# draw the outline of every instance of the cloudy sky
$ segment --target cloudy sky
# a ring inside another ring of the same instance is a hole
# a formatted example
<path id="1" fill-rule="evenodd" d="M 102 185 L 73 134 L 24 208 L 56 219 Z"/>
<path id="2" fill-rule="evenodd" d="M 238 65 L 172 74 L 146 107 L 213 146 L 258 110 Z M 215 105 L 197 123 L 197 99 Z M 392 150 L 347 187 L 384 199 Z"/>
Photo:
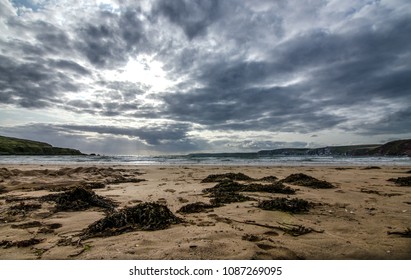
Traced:
<path id="1" fill-rule="evenodd" d="M 411 4 L 409 0 L 351 0 L 294 0 L 249 1 L 239 0 L 169 0 L 147 1 L 98 0 L 94 1 L 52 0 L 0 0 L 0 135 L 25 138 L 47 142 L 55 146 L 73 147 L 88 153 L 117 154 L 177 154 L 194 152 L 249 151 L 286 147 L 313 147 L 344 144 L 379 143 L 411 137 Z"/>

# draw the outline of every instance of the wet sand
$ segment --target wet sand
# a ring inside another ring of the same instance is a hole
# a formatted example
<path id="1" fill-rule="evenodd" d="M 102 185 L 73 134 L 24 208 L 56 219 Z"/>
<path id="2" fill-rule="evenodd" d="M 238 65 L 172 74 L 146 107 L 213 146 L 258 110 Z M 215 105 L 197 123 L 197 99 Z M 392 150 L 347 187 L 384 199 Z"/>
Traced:
<path id="1" fill-rule="evenodd" d="M 398 185 L 387 179 L 410 176 L 410 167 L 335 167 L 203 166 L 105 166 L 0 165 L 0 259 L 213 259 L 355 259 L 411 259 L 411 240 L 407 231 L 411 226 L 411 187 Z M 330 183 L 336 188 L 318 189 L 287 183 L 283 184 L 296 190 L 295 194 L 285 194 L 261 192 L 238 192 L 253 200 L 223 204 L 197 213 L 181 213 L 177 211 L 184 205 L 200 202 L 210 203 L 210 193 L 203 193 L 204 189 L 216 186 L 217 182 L 201 183 L 210 174 L 221 174 L 229 172 L 242 173 L 256 179 L 252 181 L 237 181 L 242 184 L 271 184 L 256 180 L 268 176 L 275 176 L 281 180 L 292 174 L 302 173 Z M 165 229 L 147 231 L 138 229 L 111 236 L 81 238 L 81 234 L 90 225 L 113 212 L 145 202 L 150 202 L 165 206 L 183 222 L 168 225 Z M 75 204 L 78 209 L 57 209 L 56 201 L 44 199 L 47 195 L 67 192 L 81 186 L 97 196 L 113 203 L 113 209 L 92 205 Z M 298 213 L 264 210 L 257 207 L 259 202 L 279 197 L 303 199 L 311 204 L 308 212 Z"/>

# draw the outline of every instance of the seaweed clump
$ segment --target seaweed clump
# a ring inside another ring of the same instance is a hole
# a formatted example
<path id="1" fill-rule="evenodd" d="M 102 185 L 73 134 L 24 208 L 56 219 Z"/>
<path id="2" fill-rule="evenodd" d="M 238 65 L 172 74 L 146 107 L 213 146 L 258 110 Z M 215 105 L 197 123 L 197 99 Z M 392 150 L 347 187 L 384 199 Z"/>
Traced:
<path id="1" fill-rule="evenodd" d="M 215 206 L 218 207 L 223 205 L 224 204 L 234 203 L 239 202 L 252 201 L 256 199 L 243 195 L 237 192 L 218 192 L 212 194 L 212 199 L 210 199 L 210 203 Z"/>
<path id="2" fill-rule="evenodd" d="M 279 198 L 273 198 L 275 199 L 262 201 L 258 204 L 258 208 L 260 208 L 266 210 L 278 210 L 286 212 L 295 213 L 299 213 L 308 212 L 310 207 L 310 203 L 308 201 L 301 199 L 293 198 L 295 199 Z"/>
<path id="3" fill-rule="evenodd" d="M 264 192 L 271 193 L 294 194 L 295 190 L 280 183 L 275 183 L 266 185 L 262 184 L 243 184 L 229 180 L 224 181 L 220 182 L 212 188 L 207 188 L 203 190 L 204 193 L 208 193 L 212 199 L 210 201 L 211 204 L 219 206 L 223 204 L 233 203 L 237 202 L 252 201 L 256 199 L 242 194 L 239 192 Z"/>
<path id="4" fill-rule="evenodd" d="M 279 182 L 271 184 L 243 184 L 236 182 L 226 180 L 217 184 L 217 185 L 211 188 L 204 189 L 203 192 L 208 193 L 234 192 L 261 192 L 274 193 L 291 194 L 295 194 L 295 190 L 280 183 Z"/>
<path id="5" fill-rule="evenodd" d="M 401 177 L 388 179 L 388 181 L 392 181 L 393 182 L 397 185 L 402 186 L 411 186 L 411 176 L 407 176 L 409 177 Z"/>
<path id="6" fill-rule="evenodd" d="M 248 201 L 255 200 L 252 198 L 241 194 L 238 192 L 243 191 L 245 185 L 232 181 L 226 180 L 219 183 L 215 186 L 211 188 L 204 189 L 203 192 L 205 193 L 209 193 L 212 198 L 209 202 L 217 207 L 221 205 L 227 203 L 231 203 Z"/>
<path id="7" fill-rule="evenodd" d="M 174 215 L 166 206 L 151 202 L 145 202 L 132 207 L 128 207 L 116 212 L 112 213 L 105 217 L 95 222 L 83 231 L 82 236 L 83 238 L 87 238 L 99 236 L 108 236 L 117 235 L 126 232 L 136 230 L 143 230 L 148 231 L 159 230 L 167 228 L 171 225 L 180 223 L 183 221 Z"/>
<path id="8" fill-rule="evenodd" d="M 183 206 L 176 212 L 181 213 L 198 213 L 208 211 L 206 210 L 214 208 L 217 206 L 214 204 L 209 204 L 201 202 L 194 202 L 196 203 L 191 203 Z"/>
<path id="9" fill-rule="evenodd" d="M 308 175 L 301 173 L 297 173 L 295 174 L 291 174 L 280 182 L 294 184 L 296 185 L 308 187 L 316 189 L 326 189 L 335 188 L 335 186 L 330 183 L 326 181 L 317 179 Z"/>
<path id="10" fill-rule="evenodd" d="M 30 238 L 32 239 L 17 241 L 10 241 L 4 240 L 0 241 L 0 247 L 4 248 L 5 249 L 12 247 L 16 247 L 20 248 L 27 247 L 41 243 L 43 241 L 40 239 L 34 238 Z"/>
<path id="11" fill-rule="evenodd" d="M 254 180 L 254 179 L 242 173 L 226 173 L 224 174 L 213 174 L 209 175 L 204 179 L 200 182 L 202 183 L 219 182 L 221 182 L 227 180 L 249 181 Z"/>
<path id="12" fill-rule="evenodd" d="M 54 194 L 47 195 L 40 198 L 40 200 L 45 201 L 54 201 L 56 204 L 55 208 L 55 212 L 64 211 L 80 211 L 88 209 L 92 207 L 97 207 L 107 209 L 111 211 L 116 205 L 113 201 L 98 195 L 94 191 L 80 187 L 62 193 Z"/>

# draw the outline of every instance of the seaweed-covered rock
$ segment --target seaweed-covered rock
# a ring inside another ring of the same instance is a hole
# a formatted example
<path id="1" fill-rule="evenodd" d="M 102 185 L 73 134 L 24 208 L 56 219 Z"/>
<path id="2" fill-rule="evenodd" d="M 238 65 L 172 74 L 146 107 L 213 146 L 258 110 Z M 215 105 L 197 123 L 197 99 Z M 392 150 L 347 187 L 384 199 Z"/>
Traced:
<path id="1" fill-rule="evenodd" d="M 40 198 L 41 201 L 54 201 L 56 204 L 55 211 L 80 211 L 88 209 L 92 207 L 98 207 L 110 210 L 113 210 L 116 205 L 112 200 L 103 197 L 96 194 L 91 190 L 86 189 L 82 187 L 77 187 L 77 188 L 62 193 L 54 194 L 47 195 Z"/>
<path id="2" fill-rule="evenodd" d="M 176 212 L 181 213 L 197 213 L 204 212 L 208 210 L 216 207 L 216 205 L 214 204 L 209 204 L 201 202 L 194 202 L 196 203 L 191 203 L 183 206 Z"/>
<path id="3" fill-rule="evenodd" d="M 335 186 L 328 182 L 323 180 L 319 180 L 315 178 L 305 174 L 301 173 L 295 173 L 297 174 L 292 174 L 285 178 L 285 179 L 281 180 L 281 182 L 286 183 L 313 188 L 316 189 L 324 189 L 335 188 Z"/>
<path id="4" fill-rule="evenodd" d="M 227 173 L 223 174 L 211 174 L 201 181 L 203 183 L 217 182 L 221 182 L 225 180 L 229 180 L 246 181 L 254 180 L 254 179 L 242 173 Z"/>
<path id="5" fill-rule="evenodd" d="M 144 203 L 131 207 L 124 208 L 120 211 L 112 213 L 105 217 L 95 222 L 83 231 L 82 236 L 84 238 L 88 238 L 96 236 L 106 236 L 117 235 L 128 231 L 137 230 L 145 230 L 150 231 L 155 230 L 159 230 L 167 228 L 171 225 L 180 223 L 182 220 L 174 215 L 166 206 L 160 204 L 149 202 Z"/>
<path id="6" fill-rule="evenodd" d="M 407 176 L 409 177 L 401 177 L 388 179 L 388 181 L 392 181 L 393 182 L 397 185 L 402 186 L 411 186 L 411 176 Z"/>
<path id="7" fill-rule="evenodd" d="M 293 198 L 295 199 L 279 198 L 273 198 L 275 199 L 262 201 L 258 204 L 259 209 L 260 208 L 266 210 L 276 210 L 293 213 L 297 213 L 308 212 L 310 207 L 310 203 L 308 201 L 301 199 Z"/>

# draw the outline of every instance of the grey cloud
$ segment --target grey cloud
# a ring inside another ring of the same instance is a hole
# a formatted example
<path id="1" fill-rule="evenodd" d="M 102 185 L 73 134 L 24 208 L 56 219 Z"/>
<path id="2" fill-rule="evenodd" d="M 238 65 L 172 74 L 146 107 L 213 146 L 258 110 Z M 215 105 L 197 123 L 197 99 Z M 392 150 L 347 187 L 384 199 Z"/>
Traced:
<path id="1" fill-rule="evenodd" d="M 71 42 L 67 34 L 62 30 L 50 24 L 45 23 L 41 22 L 30 28 L 35 28 L 37 33 L 36 38 L 41 46 L 44 48 L 47 53 L 61 54 L 62 53 L 70 53 L 72 50 Z"/>
<path id="2" fill-rule="evenodd" d="M 216 18 L 220 16 L 220 0 L 196 0 L 192 1 L 182 0 L 169 1 L 165 0 L 161 0 L 156 5 L 155 12 L 163 15 L 173 23 L 181 27 L 186 35 L 190 40 L 198 36 L 205 34 L 208 26 L 212 24 Z"/>
<path id="3" fill-rule="evenodd" d="M 77 33 L 80 39 L 75 42 L 76 48 L 94 65 L 99 67 L 114 68 L 125 64 L 131 55 L 148 51 L 147 42 L 143 28 L 143 24 L 138 17 L 140 11 L 135 9 L 129 10 L 119 15 L 106 11 L 102 11 L 95 17 L 93 17 L 94 22 L 92 21 L 78 28 Z"/>
<path id="4" fill-rule="evenodd" d="M 145 92 L 149 90 L 151 88 L 141 83 L 132 82 L 112 81 L 109 82 L 105 81 L 100 81 L 98 84 L 115 93 L 119 95 L 120 98 L 124 101 L 134 101 L 137 96 L 141 96 L 145 94 Z"/>
<path id="5" fill-rule="evenodd" d="M 90 75 L 91 73 L 89 70 L 84 67 L 73 61 L 68 60 L 64 59 L 60 59 L 58 60 L 53 60 L 49 61 L 50 67 L 64 70 L 68 70 L 74 73 L 85 76 Z"/>
<path id="6" fill-rule="evenodd" d="M 0 93 L 2 101 L 9 104 L 17 104 L 23 107 L 34 107 L 41 108 L 61 103 L 60 96 L 62 92 L 70 92 L 78 90 L 78 84 L 69 77 L 55 72 L 39 62 L 19 62 L 4 56 L 0 56 Z"/>
<path id="7" fill-rule="evenodd" d="M 411 121 L 411 109 L 407 108 L 409 109 L 400 110 L 392 113 L 385 116 L 377 122 L 368 122 L 367 124 L 363 124 L 359 129 L 359 133 L 365 135 L 388 134 L 386 135 L 395 134 L 403 134 L 405 135 L 410 133 Z"/>
<path id="8" fill-rule="evenodd" d="M 137 137 L 145 141 L 150 145 L 158 145 L 165 141 L 178 141 L 187 138 L 186 134 L 189 127 L 184 124 L 166 124 L 162 125 L 158 125 L 148 126 L 137 128 L 125 127 L 103 126 L 72 125 L 60 125 L 56 127 L 77 131 L 90 132 L 95 132 L 100 134 L 104 134 L 121 135 L 131 137 Z"/>
<path id="9" fill-rule="evenodd" d="M 299 34 L 272 48 L 270 59 L 263 61 L 246 61 L 242 58 L 232 61 L 223 59 L 196 65 L 196 75 L 192 82 L 201 81 L 203 87 L 189 90 L 190 94 L 177 92 L 165 94 L 163 98 L 169 117 L 187 121 L 191 120 L 215 129 L 254 130 L 272 129 L 277 131 L 300 132 L 307 132 L 336 127 L 357 116 L 344 116 L 332 114 L 336 107 L 349 108 L 353 105 L 373 106 L 381 98 L 402 103 L 410 103 L 410 70 L 404 63 L 410 59 L 411 40 L 403 35 L 410 33 L 411 20 L 407 18 L 387 18 L 384 28 L 374 29 L 373 25 L 366 25 L 352 33 L 332 33 L 326 30 L 314 30 Z M 298 77 L 304 78 L 296 84 L 272 87 L 266 87 L 271 84 L 281 84 Z"/>
<path id="10" fill-rule="evenodd" d="M 104 135 L 104 137 L 89 137 L 81 132 L 60 128 L 53 125 L 41 124 L 28 124 L 23 126 L 7 127 L 0 127 L 2 135 L 45 142 L 57 147 L 68 147 L 78 149 L 84 153 L 94 153 L 120 155 L 127 155 L 137 153 L 142 150 L 147 150 L 148 146 L 134 138 L 134 139 L 120 135 Z"/>
<path id="11" fill-rule="evenodd" d="M 44 60 L 41 58 L 31 62 L 19 61 L 0 55 L 0 92 L 3 97 L 1 101 L 4 103 L 15 104 L 28 108 L 32 107 L 37 108 L 41 108 L 58 105 L 63 102 L 62 93 L 78 92 L 81 86 L 71 77 L 55 70 L 56 68 L 69 69 L 76 73 L 83 74 L 88 74 L 88 71 L 76 63 L 65 60 L 54 61 L 50 60 Z"/>
<path id="12" fill-rule="evenodd" d="M 11 127 L 0 127 L 0 131 L 5 135 L 47 142 L 55 146 L 61 146 L 77 148 L 84 152 L 120 154 L 131 154 L 138 153 L 139 149 L 148 151 L 175 152 L 183 152 L 199 150 L 208 146 L 207 142 L 199 139 L 192 139 L 187 136 L 187 131 L 190 127 L 185 124 L 171 124 L 147 126 L 139 128 L 110 126 L 76 125 L 62 125 L 38 123 Z M 101 135 L 98 137 L 91 137 L 84 134 L 95 133 Z M 105 145 L 109 145 L 108 149 Z"/>
<path id="13" fill-rule="evenodd" d="M 185 121 L 190 121 L 209 126 L 214 129 L 243 130 L 264 130 L 290 132 L 305 132 L 333 127 L 346 119 L 333 115 L 322 110 L 320 104 L 314 100 L 308 100 L 302 97 L 301 88 L 283 87 L 276 87 L 267 89 L 240 89 L 229 91 L 218 90 L 213 88 L 200 90 L 194 94 L 169 94 L 164 97 L 167 108 L 167 113 L 173 118 Z"/>

